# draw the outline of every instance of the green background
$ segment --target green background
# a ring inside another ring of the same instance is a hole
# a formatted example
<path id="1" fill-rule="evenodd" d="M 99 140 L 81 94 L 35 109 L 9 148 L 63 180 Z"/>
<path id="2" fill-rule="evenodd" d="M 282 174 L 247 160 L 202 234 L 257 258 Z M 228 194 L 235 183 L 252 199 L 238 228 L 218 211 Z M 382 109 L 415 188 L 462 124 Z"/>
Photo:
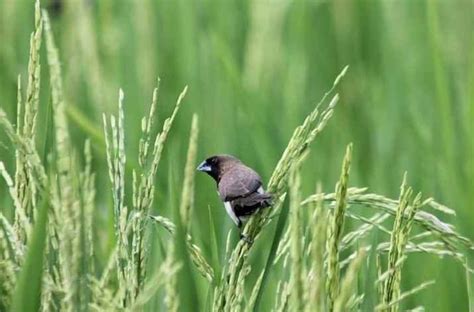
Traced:
<path id="1" fill-rule="evenodd" d="M 381 1 L 369 0 L 347 1 L 239 1 L 235 0 L 171 1 L 134 0 L 128 1 L 101 0 L 97 1 L 71 1 L 69 6 L 58 6 L 62 1 L 42 1 L 43 7 L 49 7 L 61 59 L 69 120 L 79 158 L 85 139 L 91 137 L 94 148 L 94 164 L 97 175 L 97 206 L 95 219 L 97 264 L 103 266 L 114 242 L 110 184 L 108 180 L 102 134 L 102 113 L 116 113 L 119 87 L 125 94 L 127 160 L 132 168 L 137 162 L 141 117 L 147 113 L 157 76 L 161 78 L 158 112 L 160 122 L 170 113 L 179 93 L 186 84 L 189 90 L 167 143 L 156 181 L 157 191 L 153 213 L 173 217 L 178 206 L 192 113 L 199 114 L 199 159 L 218 153 L 233 154 L 258 171 L 266 182 L 294 129 L 313 108 L 345 65 L 351 66 L 338 91 L 341 97 L 334 117 L 312 147 L 312 152 L 303 169 L 303 195 L 314 193 L 316 182 L 321 182 L 325 191 L 332 191 L 338 178 L 345 145 L 354 142 L 353 163 L 350 186 L 368 186 L 372 192 L 397 197 L 403 172 L 408 171 L 409 182 L 414 188 L 456 210 L 458 216 L 450 220 L 467 237 L 474 240 L 474 147 L 474 4 L 470 0 L 434 1 Z M 0 0 L 0 105 L 13 121 L 16 115 L 16 83 L 18 73 L 26 86 L 29 36 L 34 27 L 32 1 Z M 430 311 L 466 311 L 468 304 L 464 269 L 453 260 L 424 255 L 410 256 L 404 269 L 402 291 L 434 278 L 438 283 L 405 302 L 407 308 L 422 304 Z M 193 237 L 210 260 L 208 205 L 212 211 L 222 258 L 228 230 L 233 227 L 216 195 L 214 182 L 202 174 L 197 174 L 192 226 Z M 43 42 L 41 96 L 37 147 L 45 161 L 53 145 L 48 71 Z M 14 151 L 0 132 L 0 158 L 12 173 Z M 11 203 L 4 183 L 0 182 L 0 210 L 11 217 Z M 153 266 L 162 260 L 157 243 L 168 234 L 153 230 Z M 265 234 L 252 258 L 257 267 L 265 260 Z M 264 305 L 270 307 L 275 301 L 270 292 L 264 296 Z M 205 305 L 206 290 L 198 290 L 200 304 Z M 196 284 L 206 284 L 196 276 Z"/>

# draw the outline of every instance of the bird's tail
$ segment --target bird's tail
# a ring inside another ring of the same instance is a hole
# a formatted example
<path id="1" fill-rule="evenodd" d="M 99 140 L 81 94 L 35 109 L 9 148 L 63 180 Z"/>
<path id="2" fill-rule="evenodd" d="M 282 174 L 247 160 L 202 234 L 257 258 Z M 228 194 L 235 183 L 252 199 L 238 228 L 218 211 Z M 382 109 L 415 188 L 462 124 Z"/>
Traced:
<path id="1" fill-rule="evenodd" d="M 250 215 L 260 208 L 264 208 L 268 207 L 272 205 L 272 198 L 271 194 L 265 193 L 253 193 L 243 198 L 239 198 L 232 201 L 232 205 L 235 213 L 239 218 Z"/>

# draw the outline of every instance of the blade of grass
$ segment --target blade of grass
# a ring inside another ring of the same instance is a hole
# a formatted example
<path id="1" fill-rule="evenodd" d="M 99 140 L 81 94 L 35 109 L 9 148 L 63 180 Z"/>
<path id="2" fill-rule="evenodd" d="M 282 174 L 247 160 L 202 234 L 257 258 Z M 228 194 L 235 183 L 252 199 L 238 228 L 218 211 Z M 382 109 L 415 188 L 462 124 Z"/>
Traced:
<path id="1" fill-rule="evenodd" d="M 260 311 L 259 306 L 261 302 L 262 298 L 262 289 L 265 289 L 265 286 L 268 280 L 269 270 L 274 262 L 279 243 L 283 234 L 284 228 L 288 218 L 289 210 L 288 205 L 282 207 L 278 220 L 269 254 L 268 255 L 267 260 L 263 269 L 263 275 L 261 283 L 255 300 L 254 311 Z M 282 205 L 285 199 L 281 199 L 280 202 Z"/>
<path id="2" fill-rule="evenodd" d="M 221 273 L 221 265 L 219 255 L 218 247 L 217 236 L 214 224 L 213 214 L 211 213 L 211 209 L 209 205 L 208 208 L 209 220 L 210 230 L 210 235 L 211 253 L 211 257 L 213 265 L 215 280 L 214 278 L 214 283 L 218 284 L 220 280 L 219 280 L 218 276 L 219 277 Z"/>
<path id="3" fill-rule="evenodd" d="M 472 286 L 471 274 L 473 274 L 466 268 L 469 268 L 469 261 L 467 257 L 466 258 L 466 266 L 465 264 L 466 270 L 466 276 L 467 290 L 469 311 L 474 311 L 474 290 Z"/>
<path id="4" fill-rule="evenodd" d="M 178 272 L 176 277 L 179 302 L 179 310 L 185 310 L 199 307 L 198 293 L 196 287 L 196 281 L 190 266 L 190 254 L 188 251 L 186 234 L 184 226 L 181 221 L 179 209 L 175 209 L 174 216 L 176 223 L 176 229 L 173 241 L 175 252 L 176 261 L 182 264 L 181 270 Z"/>
<path id="5" fill-rule="evenodd" d="M 349 175 L 352 151 L 352 144 L 349 144 L 346 149 L 346 153 L 343 161 L 342 170 L 339 182 L 336 186 L 336 207 L 331 217 L 327 245 L 328 254 L 327 259 L 328 264 L 327 273 L 327 282 L 326 286 L 328 297 L 328 306 L 331 311 L 334 307 L 334 303 L 339 294 L 340 289 L 339 282 L 340 269 L 339 264 L 340 241 L 341 241 L 344 225 L 345 211 L 347 207 L 347 186 Z"/>
<path id="6" fill-rule="evenodd" d="M 48 210 L 49 207 L 47 198 L 44 198 L 37 216 L 37 220 L 34 226 L 31 242 L 28 247 L 25 262 L 22 267 L 13 297 L 11 311 L 38 311 L 40 307 L 44 256 L 44 250 L 46 245 Z"/>
<path id="7" fill-rule="evenodd" d="M 299 167 L 300 161 L 291 168 L 288 184 L 290 198 L 289 202 L 290 216 L 290 252 L 291 265 L 290 282 L 291 287 L 290 304 L 291 310 L 296 311 L 303 311 L 304 307 L 304 301 L 303 264 L 303 243 L 302 239 L 303 235 L 302 230 L 303 227 L 302 218 L 300 211 L 300 191 L 301 182 L 299 171 Z"/>

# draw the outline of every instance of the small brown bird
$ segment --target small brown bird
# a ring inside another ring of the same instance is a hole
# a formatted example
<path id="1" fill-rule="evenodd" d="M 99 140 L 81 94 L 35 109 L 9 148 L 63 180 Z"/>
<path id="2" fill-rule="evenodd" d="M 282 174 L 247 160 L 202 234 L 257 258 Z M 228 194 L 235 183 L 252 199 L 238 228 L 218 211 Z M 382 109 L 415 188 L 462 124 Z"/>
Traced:
<path id="1" fill-rule="evenodd" d="M 223 201 L 227 212 L 235 224 L 240 228 L 245 220 L 260 208 L 271 206 L 272 196 L 264 191 L 260 176 L 252 169 L 243 164 L 239 159 L 229 155 L 217 155 L 208 158 L 197 167 L 197 170 L 207 173 L 216 181 L 219 197 Z"/>

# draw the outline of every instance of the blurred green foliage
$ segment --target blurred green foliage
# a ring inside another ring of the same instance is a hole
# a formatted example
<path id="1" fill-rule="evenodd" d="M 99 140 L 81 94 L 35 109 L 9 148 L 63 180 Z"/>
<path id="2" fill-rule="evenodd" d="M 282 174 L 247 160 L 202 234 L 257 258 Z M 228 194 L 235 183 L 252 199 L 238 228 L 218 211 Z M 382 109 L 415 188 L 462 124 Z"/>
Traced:
<path id="1" fill-rule="evenodd" d="M 347 63 L 350 69 L 339 90 L 341 97 L 335 116 L 313 147 L 302 174 L 303 195 L 314 193 L 316 183 L 321 182 L 326 192 L 337 180 L 345 145 L 354 142 L 353 163 L 350 186 L 368 186 L 372 191 L 395 197 L 404 171 L 408 170 L 410 183 L 416 189 L 455 209 L 459 217 L 450 220 L 470 239 L 474 239 L 474 54 L 474 6 L 472 0 L 434 1 L 377 1 L 373 0 L 295 1 L 186 0 L 80 1 L 43 0 L 41 5 L 49 9 L 62 63 L 64 85 L 70 123 L 79 158 L 86 138 L 92 138 L 100 209 L 95 214 L 97 264 L 102 267 L 114 243 L 112 208 L 101 122 L 101 114 L 115 111 L 119 87 L 124 88 L 125 98 L 127 159 L 131 167 L 136 163 L 141 117 L 146 114 L 157 77 L 161 77 L 158 111 L 160 122 L 171 113 L 177 94 L 188 84 L 189 90 L 166 147 L 156 182 L 157 194 L 154 210 L 161 215 L 174 216 L 178 208 L 192 113 L 198 113 L 200 120 L 198 159 L 217 153 L 231 153 L 258 170 L 266 182 L 293 130 L 330 86 L 334 78 Z M 15 121 L 17 75 L 21 74 L 25 86 L 30 32 L 34 29 L 32 1 L 0 0 L 0 105 Z M 424 305 L 430 311 L 467 311 L 467 298 L 464 269 L 452 261 L 417 254 L 407 261 L 401 289 L 407 289 L 433 277 L 438 283 L 416 296 L 416 303 Z M 196 177 L 196 197 L 192 214 L 192 233 L 208 259 L 214 258 L 210 229 L 215 228 L 222 263 L 224 255 L 226 233 L 232 226 L 215 193 L 215 185 L 204 175 Z M 41 105 L 38 126 L 37 146 L 45 161 L 54 143 L 51 133 L 52 122 L 48 74 L 45 57 L 42 57 Z M 12 170 L 14 152 L 0 132 L 0 158 Z M 11 204 L 4 182 L 0 182 L 0 210 L 9 216 Z M 269 248 L 264 234 L 251 261 L 262 263 Z M 207 291 L 196 286 L 200 306 L 206 306 Z M 162 261 L 159 239 L 153 243 L 154 261 Z M 272 304 L 274 299 L 264 297 L 263 301 Z M 413 306 L 412 298 L 406 301 L 407 306 Z M 160 230 L 152 235 L 167 235 Z"/>

